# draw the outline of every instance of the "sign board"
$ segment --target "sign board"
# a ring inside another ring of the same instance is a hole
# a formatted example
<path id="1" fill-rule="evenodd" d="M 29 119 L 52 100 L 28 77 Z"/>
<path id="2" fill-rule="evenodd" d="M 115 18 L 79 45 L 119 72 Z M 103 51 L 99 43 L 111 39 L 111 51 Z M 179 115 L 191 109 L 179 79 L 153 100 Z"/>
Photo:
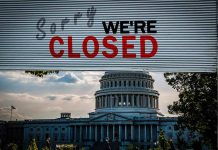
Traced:
<path id="1" fill-rule="evenodd" d="M 38 1 L 10 0 L 8 1 L 0 1 L 0 69 L 45 70 L 92 70 L 141 69 L 149 71 L 178 72 L 212 72 L 216 71 L 217 61 L 217 4 L 216 0 L 162 0 L 106 1 L 102 0 L 90 1 L 83 0 L 73 1 L 44 0 Z"/>

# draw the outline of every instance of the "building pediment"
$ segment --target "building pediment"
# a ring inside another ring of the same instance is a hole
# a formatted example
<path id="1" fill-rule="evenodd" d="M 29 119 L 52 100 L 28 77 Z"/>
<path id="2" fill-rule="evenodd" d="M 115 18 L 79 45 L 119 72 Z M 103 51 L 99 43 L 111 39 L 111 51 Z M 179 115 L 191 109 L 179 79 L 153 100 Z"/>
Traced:
<path id="1" fill-rule="evenodd" d="M 108 114 L 104 114 L 100 116 L 95 117 L 91 119 L 90 120 L 90 121 L 95 122 L 110 121 L 128 121 L 133 120 L 129 118 L 115 113 L 106 113 Z"/>

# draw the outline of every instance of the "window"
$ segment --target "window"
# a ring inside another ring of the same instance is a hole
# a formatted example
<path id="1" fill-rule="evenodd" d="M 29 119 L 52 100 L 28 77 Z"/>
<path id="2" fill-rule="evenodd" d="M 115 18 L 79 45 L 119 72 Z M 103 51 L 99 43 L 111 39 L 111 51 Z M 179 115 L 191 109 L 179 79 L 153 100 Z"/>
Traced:
<path id="1" fill-rule="evenodd" d="M 121 81 L 119 81 L 119 85 L 121 88 Z"/>
<path id="2" fill-rule="evenodd" d="M 131 86 L 131 81 L 129 81 L 129 86 Z"/>
<path id="3" fill-rule="evenodd" d="M 65 128 L 62 128 L 62 131 L 65 131 Z"/>
<path id="4" fill-rule="evenodd" d="M 58 134 L 56 132 L 54 135 L 54 141 L 57 141 L 58 139 Z"/>
<path id="5" fill-rule="evenodd" d="M 36 141 L 40 141 L 40 135 L 38 133 L 36 136 Z"/>
<path id="6" fill-rule="evenodd" d="M 118 106 L 121 106 L 121 96 L 119 94 L 118 99 Z"/>
<path id="7" fill-rule="evenodd" d="M 115 81 L 115 87 L 117 87 L 117 81 Z"/>
<path id="8" fill-rule="evenodd" d="M 29 139 L 32 140 L 33 138 L 33 134 L 29 134 Z"/>
<path id="9" fill-rule="evenodd" d="M 47 132 L 45 135 L 46 140 L 47 139 L 49 138 L 49 134 Z"/>
<path id="10" fill-rule="evenodd" d="M 124 81 L 124 87 L 126 87 L 126 81 Z"/>
<path id="11" fill-rule="evenodd" d="M 123 95 L 123 106 L 126 106 L 127 104 L 127 99 L 126 95 Z"/>
<path id="12" fill-rule="evenodd" d="M 128 94 L 129 99 L 128 104 L 130 107 L 132 105 L 132 101 L 131 97 L 133 96 L 129 95 Z"/>
<path id="13" fill-rule="evenodd" d="M 134 96 L 134 106 L 137 106 L 137 99 L 136 98 L 138 97 Z"/>
<path id="14" fill-rule="evenodd" d="M 65 139 L 65 134 L 63 132 L 61 135 L 61 140 L 64 141 Z"/>
<path id="15" fill-rule="evenodd" d="M 55 131 L 59 130 L 57 129 L 59 128 L 55 128 Z"/>

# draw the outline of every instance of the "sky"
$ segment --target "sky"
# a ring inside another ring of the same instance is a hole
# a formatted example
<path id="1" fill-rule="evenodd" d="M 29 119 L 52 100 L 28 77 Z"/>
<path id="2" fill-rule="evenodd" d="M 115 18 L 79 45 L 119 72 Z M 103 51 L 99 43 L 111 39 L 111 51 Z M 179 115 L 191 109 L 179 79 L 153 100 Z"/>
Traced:
<path id="1" fill-rule="evenodd" d="M 17 109 L 13 110 L 12 120 L 39 119 L 54 119 L 60 117 L 60 112 L 70 112 L 72 117 L 80 118 L 81 117 L 88 117 L 88 113 L 95 111 L 95 101 L 94 92 L 100 89 L 99 81 L 104 72 L 96 71 L 70 71 L 60 72 L 57 74 L 52 74 L 45 76 L 42 78 L 29 74 L 27 74 L 23 71 L 0 71 L 0 120 L 10 120 L 10 106 L 12 105 Z M 167 106 L 178 100 L 178 92 L 168 85 L 164 78 L 163 73 L 151 72 L 150 73 L 155 81 L 154 84 L 154 89 L 160 93 L 159 99 L 159 103 L 160 113 L 168 114 Z"/>

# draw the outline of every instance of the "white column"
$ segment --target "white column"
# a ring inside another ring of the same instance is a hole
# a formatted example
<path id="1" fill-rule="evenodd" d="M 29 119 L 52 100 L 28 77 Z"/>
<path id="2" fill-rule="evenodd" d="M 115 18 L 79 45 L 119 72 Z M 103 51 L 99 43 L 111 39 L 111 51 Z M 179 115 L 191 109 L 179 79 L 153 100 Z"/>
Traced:
<path id="1" fill-rule="evenodd" d="M 138 139 L 139 143 L 141 140 L 141 136 L 140 125 L 138 125 Z"/>
<path id="2" fill-rule="evenodd" d="M 95 125 L 95 141 L 97 141 L 97 125 Z"/>
<path id="3" fill-rule="evenodd" d="M 146 100 L 146 95 L 143 95 L 144 107 L 146 107 L 146 102 L 147 98 Z"/>
<path id="4" fill-rule="evenodd" d="M 123 107 L 123 94 L 121 94 L 121 107 Z"/>
<path id="5" fill-rule="evenodd" d="M 74 142 L 76 142 L 76 126 L 74 126 Z"/>
<path id="6" fill-rule="evenodd" d="M 132 134 L 134 134 L 133 130 L 133 128 L 134 130 L 133 125 L 131 125 L 131 140 L 133 140 L 134 135 Z"/>
<path id="7" fill-rule="evenodd" d="M 140 107 L 140 101 L 139 103 L 140 98 L 139 100 L 140 95 L 138 93 L 137 96 L 137 107 Z"/>
<path id="8" fill-rule="evenodd" d="M 88 138 L 88 131 L 87 127 L 88 129 L 87 124 L 85 129 L 86 131 L 86 136 L 85 137 L 87 141 Z"/>
<path id="9" fill-rule="evenodd" d="M 121 140 L 121 135 L 122 129 L 120 124 L 119 127 L 119 136 L 118 134 L 119 138 L 119 143 Z"/>
<path id="10" fill-rule="evenodd" d="M 89 129 L 90 127 L 89 134 L 89 138 L 91 141 L 92 137 L 92 126 L 90 124 Z"/>
<path id="11" fill-rule="evenodd" d="M 146 125 L 144 125 L 144 141 L 147 142 L 147 138 L 146 129 Z"/>
<path id="12" fill-rule="evenodd" d="M 127 140 L 127 125 L 125 125 L 125 140 Z"/>
<path id="13" fill-rule="evenodd" d="M 135 95 L 133 93 L 131 96 L 132 105 L 134 108 L 135 104 L 134 106 L 134 101 Z"/>
<path id="14" fill-rule="evenodd" d="M 96 96 L 96 101 L 95 106 L 96 110 L 98 107 L 98 98 Z"/>
<path id="15" fill-rule="evenodd" d="M 101 105 L 101 96 L 99 96 L 98 99 L 99 108 L 103 107 Z"/>
<path id="16" fill-rule="evenodd" d="M 118 107 L 118 99 L 116 94 L 115 99 L 116 107 Z"/>
<path id="17" fill-rule="evenodd" d="M 154 96 L 152 96 L 152 101 L 151 99 L 152 103 L 152 108 L 154 108 Z"/>
<path id="18" fill-rule="evenodd" d="M 105 104 L 104 100 L 104 96 L 102 96 L 102 107 L 105 107 L 104 102 Z"/>
<path id="19" fill-rule="evenodd" d="M 101 97 L 101 103 L 102 109 L 104 106 L 104 99 L 102 95 Z"/>
<path id="20" fill-rule="evenodd" d="M 107 96 L 104 96 L 104 107 L 107 107 Z"/>
<path id="21" fill-rule="evenodd" d="M 115 129 L 115 125 L 113 125 L 113 133 L 112 138 L 114 142 L 115 139 L 115 135 L 114 137 Z"/>
<path id="22" fill-rule="evenodd" d="M 82 128 L 83 126 L 81 124 L 80 129 L 80 143 L 82 140 Z"/>
<path id="23" fill-rule="evenodd" d="M 110 107 L 110 97 L 111 96 L 107 95 L 107 107 Z"/>
<path id="24" fill-rule="evenodd" d="M 151 123 L 151 144 L 153 144 L 153 127 Z"/>
<path id="25" fill-rule="evenodd" d="M 109 125 L 107 125 L 107 136 L 109 139 Z"/>
<path id="26" fill-rule="evenodd" d="M 148 94 L 148 101 L 147 99 L 148 103 L 148 108 L 150 108 L 151 107 L 150 102 L 150 96 Z"/>
<path id="27" fill-rule="evenodd" d="M 126 102 L 127 102 L 126 106 L 129 107 L 129 94 L 127 94 L 126 97 Z"/>
<path id="28" fill-rule="evenodd" d="M 152 105 L 153 103 L 152 108 L 155 108 L 155 100 L 153 95 L 152 97 Z"/>
<path id="29" fill-rule="evenodd" d="M 104 137 L 103 136 L 103 125 L 101 125 L 101 141 L 103 142 Z"/>
<path id="30" fill-rule="evenodd" d="M 110 95 L 110 108 L 112 108 L 112 101 L 113 103 L 112 95 Z"/>
<path id="31" fill-rule="evenodd" d="M 157 133 L 156 131 L 157 135 L 156 133 L 157 137 L 157 141 L 159 137 L 159 131 L 160 133 L 159 129 L 159 125 L 157 123 Z"/>

